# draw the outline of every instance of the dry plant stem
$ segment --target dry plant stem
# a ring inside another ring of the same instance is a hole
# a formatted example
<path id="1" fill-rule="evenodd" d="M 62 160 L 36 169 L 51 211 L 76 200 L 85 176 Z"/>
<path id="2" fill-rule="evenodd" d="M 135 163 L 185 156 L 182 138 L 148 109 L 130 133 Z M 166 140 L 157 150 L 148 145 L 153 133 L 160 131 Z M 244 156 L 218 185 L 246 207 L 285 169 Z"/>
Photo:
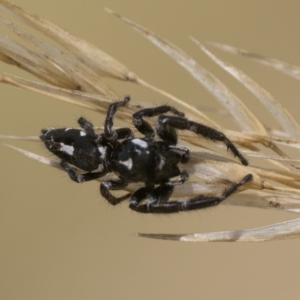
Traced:
<path id="1" fill-rule="evenodd" d="M 243 72 L 210 52 L 198 41 L 193 38 L 191 39 L 198 45 L 200 49 L 204 52 L 226 71 L 232 75 L 249 89 L 266 107 L 279 122 L 288 133 L 292 136 L 299 138 L 300 136 L 300 127 L 290 114 L 286 110 L 271 94 L 264 89 L 260 87 L 257 83 Z M 283 157 L 287 157 L 287 155 L 277 147 L 274 143 L 269 140 L 263 140 L 262 143 L 267 147 L 271 148 L 275 152 Z M 283 168 L 291 168 L 283 165 L 279 163 L 273 162 Z"/>
<path id="2" fill-rule="evenodd" d="M 39 93 L 104 114 L 109 104 L 116 100 L 119 96 L 99 77 L 103 75 L 123 80 L 130 81 L 151 89 L 169 98 L 186 112 L 192 115 L 199 121 L 223 131 L 230 140 L 251 150 L 239 149 L 250 157 L 267 160 L 281 168 L 281 171 L 244 166 L 213 151 L 206 150 L 204 139 L 196 138 L 188 133 L 180 134 L 180 144 L 191 149 L 191 158 L 189 163 L 185 165 L 191 176 L 188 182 L 175 188 L 174 196 L 181 199 L 213 191 L 216 193 L 221 192 L 231 184 L 249 173 L 253 174 L 253 179 L 239 190 L 245 192 L 235 194 L 222 204 L 278 209 L 300 214 L 300 172 L 290 164 L 300 162 L 295 159 L 290 159 L 275 143 L 300 149 L 299 135 L 299 126 L 270 94 L 239 70 L 211 53 L 196 40 L 197 45 L 216 62 L 238 79 L 269 107 L 275 105 L 273 114 L 279 113 L 278 121 L 291 138 L 269 136 L 267 130 L 249 109 L 216 77 L 197 63 L 193 58 L 172 43 L 143 27 L 119 15 L 114 14 L 142 34 L 171 57 L 212 93 L 229 111 L 232 117 L 245 132 L 226 130 L 190 105 L 170 94 L 144 81 L 119 62 L 94 46 L 61 29 L 52 23 L 13 4 L 6 0 L 0 0 L 0 7 L 51 38 L 62 45 L 66 51 L 62 52 L 30 35 L 12 23 L 1 19 L 2 23 L 9 27 L 16 35 L 34 46 L 33 51 L 5 37 L 0 37 L 0 60 L 21 67 L 49 84 L 30 81 L 10 75 L 0 74 L 0 82 L 8 84 Z M 184 235 L 140 234 L 140 236 L 181 241 L 264 241 L 300 237 L 300 218 L 290 221 L 248 230 Z M 131 116 L 136 109 L 146 106 L 144 102 L 131 101 L 130 105 L 118 111 L 118 118 L 125 122 L 129 127 L 133 128 Z M 61 169 L 58 162 L 16 147 L 7 145 L 17 151 L 42 163 Z M 253 144 L 260 143 L 271 149 L 280 156 L 266 154 Z M 279 69 L 279 61 L 257 56 L 259 60 Z M 282 70 L 297 74 L 297 67 L 282 65 Z M 220 46 L 224 49 L 253 57 L 256 55 Z M 19 139 L 14 136 L 0 136 L 0 138 Z M 29 141 L 37 141 L 36 137 L 25 137 Z M 128 190 L 136 188 L 129 185 Z M 100 180 L 106 180 L 109 175 Z"/>
<path id="3" fill-rule="evenodd" d="M 98 86 L 97 91 L 103 94 L 116 96 L 106 84 L 99 77 L 94 80 L 94 74 L 79 61 L 58 50 L 51 46 L 37 40 L 37 39 L 21 30 L 13 24 L 2 19 L 3 22 L 17 34 L 26 41 L 32 44 L 37 48 L 39 52 L 43 53 L 45 58 L 49 58 L 54 59 L 55 63 L 59 65 L 60 69 L 65 69 L 68 74 L 72 74 L 72 79 L 76 82 L 72 88 L 76 90 L 79 86 L 81 90 L 92 91 L 94 86 Z M 30 25 L 39 30 L 44 31 L 47 27 L 47 30 L 51 31 L 51 37 L 62 43 L 61 37 L 63 37 L 63 44 L 68 50 L 70 45 L 66 43 L 65 39 L 69 39 L 70 44 L 76 48 L 76 54 L 78 51 L 82 51 L 80 58 L 90 51 L 88 59 L 97 51 L 95 47 L 81 40 L 82 44 L 81 46 L 85 45 L 86 47 L 79 48 L 75 37 L 57 27 L 53 24 L 33 14 L 28 13 L 16 5 L 12 5 L 6 1 L 1 1 L 5 6 L 10 9 L 12 13 L 20 17 L 27 22 L 29 21 Z M 102 56 L 104 61 L 110 61 L 111 65 L 111 69 L 115 67 L 122 76 L 117 79 L 130 80 L 152 89 L 166 96 L 189 110 L 194 115 L 198 116 L 205 123 L 211 126 L 218 127 L 218 125 L 200 112 L 195 111 L 191 106 L 166 92 L 151 85 L 139 78 L 118 62 L 102 52 L 97 53 Z M 85 74 L 83 74 L 82 78 L 76 75 L 82 73 L 77 71 L 78 67 L 73 66 L 80 65 L 80 68 L 85 69 Z M 108 70 L 104 68 L 104 70 L 100 68 L 101 73 L 105 74 L 105 75 L 114 77 L 116 76 L 106 71 Z M 88 83 L 86 81 L 87 77 L 93 80 Z M 52 83 L 51 78 L 43 78 Z M 66 59 L 70 61 L 70 63 L 66 65 Z M 69 87 L 69 85 L 67 86 L 63 85 L 63 87 Z M 129 78 L 127 74 L 131 74 Z M 27 66 L 22 66 L 26 69 Z"/>
<path id="4" fill-rule="evenodd" d="M 160 36 L 138 24 L 133 22 L 126 18 L 108 9 L 105 10 L 114 15 L 122 20 L 144 36 L 157 46 L 187 70 L 191 75 L 208 89 L 224 106 L 242 129 L 248 131 L 262 134 L 266 134 L 264 127 L 261 123 L 254 115 L 231 91 L 219 80 L 212 74 L 201 66 L 191 57 L 178 47 Z"/>
<path id="5" fill-rule="evenodd" d="M 28 85 L 29 84 L 23 84 L 7 76 L 4 76 L 0 74 L 0 82 L 6 83 L 28 90 L 35 92 L 52 97 L 56 98 L 59 100 L 72 104 L 76 105 L 80 107 L 95 111 L 97 111 L 102 113 L 105 111 L 102 109 L 98 109 L 94 107 L 80 102 L 72 99 L 68 97 L 61 96 L 56 94 L 56 95 L 43 89 Z"/>
<path id="6" fill-rule="evenodd" d="M 1 21 L 16 34 L 26 42 L 32 45 L 37 50 L 32 51 L 24 49 L 24 51 L 30 51 L 31 55 L 36 55 L 36 59 L 41 60 L 41 65 L 44 65 L 44 70 L 48 75 L 49 79 L 58 77 L 56 82 L 60 82 L 60 76 L 66 81 L 71 79 L 77 83 L 75 89 L 103 94 L 104 95 L 117 96 L 115 92 L 92 70 L 76 58 L 69 54 L 53 47 L 39 40 L 33 36 L 28 34 L 12 23 L 0 18 Z M 19 47 L 23 47 L 20 44 Z M 32 67 L 28 64 L 29 67 Z"/>
<path id="7" fill-rule="evenodd" d="M 66 49 L 81 59 L 87 65 L 98 73 L 118 79 L 135 81 L 135 74 L 129 71 L 125 66 L 109 55 L 84 40 L 74 36 L 47 20 L 46 20 L 35 14 L 28 12 L 20 7 L 6 0 L 0 0 L 0 6 L 14 16 L 20 19 L 35 29 L 54 39 L 55 41 L 59 43 Z"/>
<path id="8" fill-rule="evenodd" d="M 7 135 L 0 135 L 0 139 L 4 139 L 19 140 L 27 141 L 38 142 L 40 143 L 40 138 L 36 136 L 28 136 L 22 137 Z M 5 146 L 11 146 L 9 145 L 5 144 L 7 145 Z"/>
<path id="9" fill-rule="evenodd" d="M 135 235 L 142 237 L 158 239 L 181 241 L 190 242 L 257 242 L 278 240 L 298 238 L 300 234 L 300 218 L 290 221 L 279 223 L 272 225 L 262 227 L 253 229 L 232 231 L 214 232 L 209 233 L 189 234 L 152 234 L 138 233 Z"/>
<path id="10" fill-rule="evenodd" d="M 233 54 L 247 57 L 262 64 L 273 68 L 286 74 L 299 80 L 300 78 L 300 67 L 281 61 L 280 60 L 268 57 L 246 50 L 215 42 L 213 42 L 209 41 L 208 43 L 222 50 Z"/>
<path id="11" fill-rule="evenodd" d="M 215 122 L 209 118 L 199 110 L 195 110 L 195 108 L 187 103 L 168 93 L 156 87 L 151 85 L 143 80 L 139 78 L 138 77 L 137 82 L 138 83 L 143 86 L 153 90 L 171 99 L 176 103 L 189 111 L 190 114 L 196 116 L 198 121 L 207 125 L 215 128 L 220 130 L 221 129 L 219 125 Z"/>
<path id="12" fill-rule="evenodd" d="M 270 191 L 257 191 L 249 190 L 247 191 L 233 196 L 229 198 L 225 202 L 220 205 L 226 205 L 242 206 L 246 206 L 250 207 L 250 205 L 257 208 L 282 210 L 298 214 L 300 213 L 299 207 L 300 195 L 294 195 L 288 194 L 288 196 L 285 196 L 285 193 Z"/>
<path id="13" fill-rule="evenodd" d="M 262 135 L 269 135 L 261 123 L 254 115 L 224 84 L 208 71 L 201 66 L 183 51 L 162 37 L 135 23 L 119 15 L 108 9 L 106 9 L 108 12 L 113 14 L 131 26 L 136 30 L 142 34 L 157 46 L 173 58 L 177 62 L 185 68 L 196 79 L 200 82 L 228 109 L 232 116 L 244 130 L 258 133 Z M 266 146 L 272 148 L 272 150 L 279 154 L 284 155 L 273 142 L 262 142 Z M 281 168 L 287 168 L 282 164 L 277 162 L 273 162 L 277 165 L 281 165 Z"/>
<path id="14" fill-rule="evenodd" d="M 284 108 L 282 104 L 275 99 L 270 93 L 261 87 L 251 78 L 243 72 L 232 65 L 226 61 L 220 58 L 206 49 L 200 42 L 193 38 L 192 39 L 204 53 L 208 55 L 211 59 L 240 82 L 250 91 L 257 97 L 266 108 L 267 111 L 271 113 L 273 117 L 275 117 L 284 129 L 290 136 L 299 140 L 300 138 L 300 127 L 299 125 L 288 111 Z"/>

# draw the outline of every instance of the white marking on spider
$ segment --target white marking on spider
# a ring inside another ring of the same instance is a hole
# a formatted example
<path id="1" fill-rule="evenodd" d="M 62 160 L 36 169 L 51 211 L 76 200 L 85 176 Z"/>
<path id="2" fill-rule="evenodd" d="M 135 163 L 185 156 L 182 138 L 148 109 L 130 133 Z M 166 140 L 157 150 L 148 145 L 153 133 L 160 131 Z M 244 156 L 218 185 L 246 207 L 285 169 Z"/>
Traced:
<path id="1" fill-rule="evenodd" d="M 102 186 L 103 185 L 108 189 L 112 187 L 112 184 L 109 182 L 102 182 Z"/>
<path id="2" fill-rule="evenodd" d="M 106 157 L 107 147 L 99 146 L 98 145 L 98 150 L 101 155 L 100 157 L 103 159 Z"/>
<path id="3" fill-rule="evenodd" d="M 165 164 L 165 158 L 162 156 L 160 156 L 160 160 L 158 168 L 160 169 L 158 170 L 161 170 Z"/>
<path id="4" fill-rule="evenodd" d="M 142 148 L 146 148 L 148 147 L 148 143 L 145 141 L 141 139 L 133 139 L 132 142 L 133 143 L 141 147 Z"/>
<path id="5" fill-rule="evenodd" d="M 65 128 L 65 132 L 72 129 L 73 128 Z"/>
<path id="6" fill-rule="evenodd" d="M 73 155 L 74 151 L 74 147 L 69 145 L 65 145 L 64 143 L 60 143 L 61 147 L 60 146 L 60 151 L 64 152 L 70 155 L 71 156 Z"/>
<path id="7" fill-rule="evenodd" d="M 51 131 L 53 130 L 50 129 L 48 130 L 46 130 L 48 131 L 44 133 L 44 137 L 45 136 Z"/>
<path id="8" fill-rule="evenodd" d="M 189 204 L 188 200 L 184 200 L 186 201 L 182 201 L 181 204 L 181 209 L 183 210 L 187 210 L 188 208 L 188 202 Z"/>
<path id="9" fill-rule="evenodd" d="M 79 183 L 81 183 L 85 181 L 84 178 L 85 177 L 81 174 L 77 175 L 78 184 Z"/>
<path id="10" fill-rule="evenodd" d="M 80 136 L 86 136 L 86 133 L 84 131 L 80 131 Z"/>
<path id="11" fill-rule="evenodd" d="M 123 166 L 127 167 L 128 170 L 131 170 L 133 165 L 132 159 L 130 158 L 125 161 L 119 161 L 119 163 L 125 165 Z"/>

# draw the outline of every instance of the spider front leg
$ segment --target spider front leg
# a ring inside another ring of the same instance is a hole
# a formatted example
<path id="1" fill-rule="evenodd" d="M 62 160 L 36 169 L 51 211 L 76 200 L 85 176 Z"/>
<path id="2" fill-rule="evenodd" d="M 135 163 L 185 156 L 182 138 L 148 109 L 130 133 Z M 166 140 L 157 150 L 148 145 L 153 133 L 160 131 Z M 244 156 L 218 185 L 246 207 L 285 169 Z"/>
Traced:
<path id="1" fill-rule="evenodd" d="M 88 136 L 90 137 L 92 141 L 97 141 L 98 137 L 98 136 L 94 131 L 94 127 L 92 123 L 85 119 L 85 118 L 82 117 L 78 119 L 78 121 L 79 125 L 83 128 L 87 135 Z"/>
<path id="2" fill-rule="evenodd" d="M 123 139 L 133 139 L 134 137 L 133 131 L 129 128 L 125 128 L 119 128 L 115 130 L 115 131 L 117 138 L 116 140 Z M 101 143 L 100 144 L 104 142 L 110 142 L 110 141 L 106 139 L 105 134 L 99 134 L 98 137 L 97 142 Z"/>
<path id="3" fill-rule="evenodd" d="M 112 130 L 114 116 L 118 107 L 123 106 L 128 102 L 130 101 L 130 97 L 128 96 L 126 96 L 123 100 L 115 102 L 109 105 L 108 111 L 107 114 L 105 121 L 104 128 L 104 132 L 105 138 L 109 141 L 114 144 L 118 138 L 118 135 L 116 131 Z"/>
<path id="4" fill-rule="evenodd" d="M 134 137 L 133 131 L 129 128 L 119 128 L 114 131 L 117 133 L 118 137 L 118 139 L 133 139 Z"/>
<path id="5" fill-rule="evenodd" d="M 247 182 L 252 179 L 252 174 L 248 174 L 239 182 L 234 184 L 227 190 L 225 190 L 221 196 L 214 197 L 198 196 L 194 198 L 185 201 L 179 202 L 181 201 L 171 201 L 169 202 L 165 201 L 161 201 L 153 202 L 148 205 L 147 204 L 143 205 L 137 205 L 131 208 L 139 212 L 144 213 L 176 213 L 176 212 L 193 210 L 206 208 L 218 205 L 219 203 L 223 201 L 229 196 L 235 192 L 236 190 Z M 157 195 L 157 197 L 161 195 L 167 195 L 172 187 L 165 186 L 161 186 L 155 190 Z M 161 199 L 165 199 L 162 196 Z"/>
<path id="6" fill-rule="evenodd" d="M 62 160 L 60 163 L 60 165 L 68 174 L 71 180 L 72 180 L 78 183 L 94 180 L 103 176 L 107 174 L 108 172 L 107 168 L 100 172 L 96 172 L 90 173 L 92 172 L 81 174 L 76 174 L 76 172 L 68 165 L 66 161 Z"/>
<path id="7" fill-rule="evenodd" d="M 78 119 L 78 121 L 79 125 L 83 128 L 86 133 L 91 139 L 91 140 L 96 142 L 103 138 L 105 136 L 102 134 L 98 135 L 95 133 L 93 124 L 84 118 L 82 117 Z M 119 128 L 114 131 L 117 135 L 117 139 L 121 139 L 134 138 L 134 135 L 131 129 L 129 128 Z M 117 106 L 119 103 L 116 104 Z"/>
<path id="8" fill-rule="evenodd" d="M 166 130 L 167 126 L 171 126 L 177 129 L 184 130 L 188 130 L 194 132 L 203 136 L 204 137 L 209 139 L 213 141 L 219 141 L 224 143 L 227 147 L 233 154 L 233 155 L 238 157 L 243 165 L 248 165 L 248 161 L 243 157 L 237 149 L 227 137 L 221 132 L 215 129 L 202 124 L 191 121 L 184 118 L 177 117 L 173 116 L 169 116 L 161 115 L 158 120 L 158 132 L 163 132 Z"/>
<path id="9" fill-rule="evenodd" d="M 129 193 L 125 195 L 120 197 L 116 197 L 111 194 L 110 191 L 111 190 L 121 190 L 127 187 L 128 184 L 124 181 L 120 179 L 118 180 L 113 180 L 101 183 L 100 188 L 101 195 L 109 202 L 113 205 L 116 205 L 123 201 L 127 199 L 131 196 L 131 193 Z"/>
<path id="10" fill-rule="evenodd" d="M 152 140 L 154 138 L 155 134 L 154 130 L 153 129 L 148 122 L 147 122 L 142 118 L 145 117 L 151 117 L 160 115 L 169 112 L 171 112 L 176 115 L 183 117 L 184 115 L 185 114 L 175 109 L 174 107 L 166 105 L 162 105 L 164 106 L 160 106 L 152 108 L 146 108 L 139 111 L 133 114 L 133 123 L 138 130 L 144 135 L 146 139 Z M 167 139 L 171 141 L 169 142 L 172 144 L 176 144 L 177 142 L 177 135 L 175 131 L 171 129 L 171 131 L 167 133 Z"/>

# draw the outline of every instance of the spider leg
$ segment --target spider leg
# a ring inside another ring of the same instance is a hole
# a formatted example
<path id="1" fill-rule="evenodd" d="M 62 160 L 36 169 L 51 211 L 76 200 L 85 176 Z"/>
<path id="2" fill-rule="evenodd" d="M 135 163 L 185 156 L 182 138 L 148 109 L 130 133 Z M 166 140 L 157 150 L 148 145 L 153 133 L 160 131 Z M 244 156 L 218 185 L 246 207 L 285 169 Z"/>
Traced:
<path id="1" fill-rule="evenodd" d="M 129 207 L 133 210 L 144 213 L 148 213 L 152 212 L 152 207 L 155 207 L 163 205 L 167 203 L 169 199 L 173 192 L 175 185 L 183 184 L 188 178 L 188 174 L 184 169 L 181 173 L 179 178 L 175 180 L 167 182 L 159 186 L 152 191 L 148 200 L 146 204 L 140 205 L 141 201 L 145 199 L 149 196 L 149 190 L 145 187 L 141 188 L 133 194 L 131 198 Z"/>
<path id="2" fill-rule="evenodd" d="M 104 138 L 104 135 L 102 134 L 98 135 L 95 133 L 93 128 L 94 128 L 93 124 L 84 118 L 82 117 L 78 119 L 78 121 L 79 125 L 84 129 L 86 133 L 91 139 L 91 140 L 97 142 L 100 138 L 100 140 Z M 121 139 L 134 138 L 134 135 L 131 129 L 129 128 L 120 128 L 115 130 L 116 134 L 117 132 L 117 139 Z"/>
<path id="3" fill-rule="evenodd" d="M 107 140 L 114 144 L 118 138 L 117 132 L 113 130 L 112 129 L 114 116 L 118 107 L 123 106 L 128 102 L 130 101 L 130 97 L 128 96 L 126 96 L 123 100 L 115 102 L 109 105 L 108 112 L 107 110 L 107 115 L 105 120 L 104 129 L 104 135 Z"/>
<path id="4" fill-rule="evenodd" d="M 134 137 L 133 131 L 129 128 L 119 128 L 114 131 L 116 134 L 117 139 L 115 140 L 124 139 L 133 139 Z M 110 142 L 110 140 L 107 140 L 105 136 L 105 134 L 100 134 L 97 136 L 97 140 L 96 142 L 100 143 L 100 144 L 104 142 Z"/>
<path id="5" fill-rule="evenodd" d="M 60 165 L 68 174 L 70 178 L 70 179 L 78 183 L 94 180 L 103 176 L 107 174 L 108 172 L 109 171 L 105 169 L 101 172 L 92 172 L 81 174 L 76 174 L 76 172 L 68 165 L 66 161 L 62 160 L 60 163 Z"/>
<path id="6" fill-rule="evenodd" d="M 198 196 L 194 198 L 184 201 L 171 201 L 169 202 L 165 201 L 167 193 L 169 192 L 168 188 L 172 188 L 174 187 L 162 186 L 156 188 L 153 194 L 157 197 L 158 201 L 154 202 L 153 200 L 150 204 L 137 205 L 131 208 L 139 212 L 144 213 L 174 213 L 178 212 L 183 211 L 193 210 L 206 208 L 218 205 L 221 202 L 236 191 L 239 187 L 243 185 L 247 182 L 252 179 L 252 174 L 248 174 L 239 182 L 232 185 L 229 189 L 225 190 L 221 196 L 215 197 Z"/>
<path id="7" fill-rule="evenodd" d="M 172 194 L 175 187 L 171 186 L 164 185 L 156 188 L 154 190 L 151 194 L 149 199 L 146 204 L 144 204 L 140 205 L 140 202 L 148 197 L 150 195 L 146 192 L 146 188 L 141 188 L 134 193 L 130 200 L 130 204 L 129 207 L 133 210 L 142 213 L 149 213 L 153 212 L 152 207 L 160 206 L 164 206 L 167 202 Z"/>
<path id="8" fill-rule="evenodd" d="M 146 108 L 139 111 L 133 114 L 133 123 L 138 130 L 139 131 L 144 135 L 145 135 L 146 139 L 152 140 L 154 138 L 155 134 L 154 130 L 153 129 L 148 122 L 147 122 L 142 118 L 145 117 L 151 117 L 160 115 L 164 113 L 171 112 L 176 115 L 183 117 L 184 115 L 183 113 L 175 109 L 174 107 L 166 105 L 162 105 L 164 106 L 159 106 L 151 108 Z M 176 144 L 177 142 L 177 136 L 175 130 L 170 129 L 172 132 L 167 135 L 171 141 L 171 144 Z M 174 134 L 175 132 L 175 136 L 173 136 Z"/>
<path id="9" fill-rule="evenodd" d="M 180 177 L 178 179 L 174 180 L 171 181 L 171 180 L 163 184 L 169 186 L 173 186 L 183 184 L 188 180 L 189 176 L 187 172 L 188 171 L 183 170 L 180 174 Z"/>
<path id="10" fill-rule="evenodd" d="M 139 205 L 140 203 L 141 202 L 149 196 L 149 190 L 145 187 L 141 187 L 143 188 L 140 188 L 136 191 L 133 194 L 130 199 L 130 201 L 129 208 L 136 211 L 141 212 L 145 212 L 138 210 L 141 206 L 144 210 L 146 207 L 146 211 L 147 209 L 147 205 Z"/>
<path id="11" fill-rule="evenodd" d="M 237 149 L 227 137 L 221 132 L 205 125 L 188 120 L 187 119 L 174 116 L 169 116 L 161 115 L 158 119 L 158 128 L 159 128 L 158 132 L 164 132 L 164 128 L 167 126 L 171 126 L 177 129 L 184 130 L 189 130 L 198 134 L 213 141 L 219 141 L 224 143 L 227 147 L 233 154 L 233 155 L 238 157 L 243 165 L 248 165 L 248 161 L 243 157 Z"/>
<path id="12" fill-rule="evenodd" d="M 129 128 L 119 128 L 114 131 L 117 133 L 118 137 L 118 139 L 133 139 L 134 137 L 133 131 Z"/>
<path id="13" fill-rule="evenodd" d="M 84 118 L 82 117 L 78 119 L 78 121 L 79 125 L 83 128 L 87 135 L 90 137 L 92 141 L 96 141 L 98 139 L 98 135 L 95 133 L 93 128 L 94 128 L 93 124 Z"/>
<path id="14" fill-rule="evenodd" d="M 131 196 L 131 193 L 126 194 L 126 195 L 120 197 L 116 197 L 111 194 L 110 191 L 111 190 L 119 190 L 124 189 L 127 185 L 127 183 L 121 179 L 117 179 L 119 180 L 113 180 L 101 183 L 100 188 L 101 195 L 109 202 L 113 205 L 116 205 L 123 201 L 127 199 Z"/>
<path id="15" fill-rule="evenodd" d="M 172 149 L 170 150 L 175 150 L 183 153 L 181 157 L 181 163 L 187 163 L 189 159 L 190 152 L 189 149 L 186 148 L 182 146 L 174 145 L 168 145 L 167 148 L 167 150 Z"/>

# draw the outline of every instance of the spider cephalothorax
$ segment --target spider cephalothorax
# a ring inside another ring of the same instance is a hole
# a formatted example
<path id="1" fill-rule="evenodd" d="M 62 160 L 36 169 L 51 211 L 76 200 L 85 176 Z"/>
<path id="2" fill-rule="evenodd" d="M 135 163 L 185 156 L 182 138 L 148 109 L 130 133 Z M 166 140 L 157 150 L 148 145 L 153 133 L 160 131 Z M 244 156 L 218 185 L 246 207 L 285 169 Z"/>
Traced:
<path id="1" fill-rule="evenodd" d="M 177 136 L 176 129 L 192 131 L 209 139 L 223 142 L 232 153 L 239 158 L 244 165 L 248 164 L 247 160 L 243 157 L 232 143 L 223 133 L 202 124 L 185 119 L 183 113 L 170 106 L 165 105 L 152 108 L 145 108 L 133 114 L 133 123 L 139 132 L 143 134 L 145 138 L 135 138 L 130 128 L 120 128 L 113 131 L 113 118 L 118 107 L 123 106 L 129 101 L 130 97 L 126 97 L 122 100 L 111 104 L 108 109 L 104 127 L 104 134 L 95 134 L 92 123 L 81 117 L 78 122 L 82 129 L 64 128 L 48 130 L 42 130 L 41 139 L 49 150 L 61 159 L 60 165 L 68 174 L 71 179 L 76 182 L 82 182 L 97 179 L 112 171 L 119 179 L 102 182 L 100 188 L 102 196 L 113 205 L 117 204 L 126 199 L 130 198 L 130 208 L 143 213 L 172 213 L 181 211 L 198 209 L 213 206 L 218 204 L 252 178 L 251 174 L 246 175 L 240 182 L 234 184 L 220 196 L 209 197 L 201 195 L 185 201 L 169 201 L 175 185 L 182 184 L 188 179 L 188 172 L 178 169 L 178 162 L 185 163 L 189 160 L 189 150 L 184 147 L 177 145 Z M 125 189 L 130 182 L 141 182 L 145 185 L 132 194 L 129 193 L 120 197 L 116 197 L 109 191 Z M 158 116 L 156 132 L 160 139 L 155 139 L 155 131 L 142 117 Z M 68 164 L 76 166 L 87 173 L 77 174 Z M 175 116 L 163 115 L 171 111 Z"/>

